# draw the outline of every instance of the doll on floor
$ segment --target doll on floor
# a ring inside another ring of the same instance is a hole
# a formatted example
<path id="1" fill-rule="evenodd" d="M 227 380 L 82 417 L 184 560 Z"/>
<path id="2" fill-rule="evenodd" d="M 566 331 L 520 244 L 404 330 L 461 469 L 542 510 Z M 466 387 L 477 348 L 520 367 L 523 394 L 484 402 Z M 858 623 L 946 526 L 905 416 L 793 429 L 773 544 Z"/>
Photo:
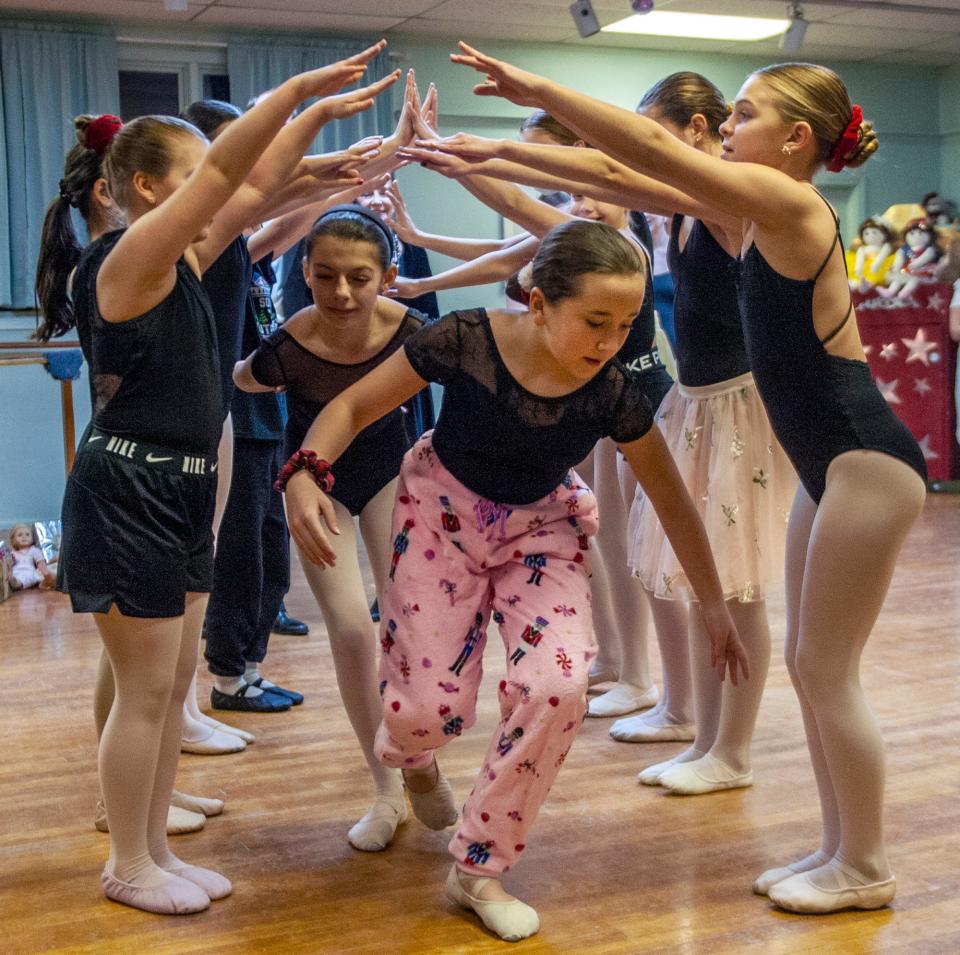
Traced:
<path id="1" fill-rule="evenodd" d="M 52 589 L 55 583 L 55 576 L 50 570 L 43 552 L 38 546 L 34 529 L 28 524 L 20 523 L 13 526 L 8 536 L 13 558 L 13 565 L 11 570 L 10 585 L 12 590 L 21 590 L 39 586 L 43 589 Z"/>

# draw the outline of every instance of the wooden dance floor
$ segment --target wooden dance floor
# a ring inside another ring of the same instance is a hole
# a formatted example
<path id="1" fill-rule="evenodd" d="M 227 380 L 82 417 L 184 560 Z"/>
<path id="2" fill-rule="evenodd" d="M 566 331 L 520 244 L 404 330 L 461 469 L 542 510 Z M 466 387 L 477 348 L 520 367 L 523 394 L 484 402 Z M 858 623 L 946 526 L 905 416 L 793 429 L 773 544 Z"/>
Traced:
<path id="1" fill-rule="evenodd" d="M 178 789 L 226 798 L 226 811 L 199 833 L 175 838 L 174 849 L 186 860 L 219 869 L 234 881 L 234 895 L 196 916 L 161 918 L 105 901 L 98 885 L 109 839 L 92 828 L 97 786 L 91 697 L 100 644 L 89 618 L 72 616 L 63 596 L 29 591 L 0 604 L 4 744 L 0 777 L 0 952 L 94 953 L 469 953 L 507 951 L 471 914 L 462 914 L 443 897 L 447 835 L 428 831 L 412 818 L 388 852 L 364 855 L 349 848 L 345 832 L 370 804 L 369 778 L 338 698 L 324 627 L 298 567 L 287 609 L 312 625 L 309 638 L 273 636 L 265 672 L 276 681 L 306 693 L 306 704 L 284 714 L 235 716 L 235 724 L 257 733 L 257 742 L 239 755 L 182 757 Z M 797 707 L 782 661 L 783 602 L 773 601 L 774 657 L 756 735 L 753 788 L 699 797 L 676 797 L 635 783 L 637 769 L 677 751 L 681 744 L 627 745 L 608 739 L 609 720 L 588 720 L 539 819 L 528 852 L 506 883 L 540 911 L 543 929 L 516 948 L 529 953 L 944 953 L 960 950 L 960 498 L 933 495 L 904 552 L 884 611 L 864 658 L 864 681 L 888 742 L 887 830 L 899 894 L 890 910 L 805 918 L 783 913 L 749 890 L 758 872 L 807 853 L 818 840 L 817 802 Z M 496 683 L 504 667 L 498 641 L 491 640 L 478 726 L 443 752 L 442 762 L 459 799 L 465 798 L 496 720 Z M 205 667 L 201 667 L 201 697 L 210 692 Z"/>

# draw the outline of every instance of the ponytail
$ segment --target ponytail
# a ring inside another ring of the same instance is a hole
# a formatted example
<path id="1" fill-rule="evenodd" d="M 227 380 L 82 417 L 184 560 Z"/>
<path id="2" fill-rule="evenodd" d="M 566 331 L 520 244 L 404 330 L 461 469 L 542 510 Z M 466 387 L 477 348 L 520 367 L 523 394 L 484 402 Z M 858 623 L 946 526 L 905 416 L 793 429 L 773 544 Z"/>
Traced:
<path id="1" fill-rule="evenodd" d="M 67 289 L 70 274 L 79 261 L 82 250 L 73 226 L 70 201 L 62 194 L 47 207 L 43 222 L 36 274 L 36 293 L 42 321 L 34 336 L 37 340 L 44 341 L 63 335 L 74 326 L 74 313 Z"/>
<path id="2" fill-rule="evenodd" d="M 74 230 L 71 208 L 76 208 L 86 222 L 91 216 L 91 191 L 98 179 L 102 178 L 102 159 L 110 143 L 122 125 L 119 118 L 110 114 L 95 117 L 90 115 L 78 116 L 73 120 L 77 142 L 66 155 L 63 178 L 59 182 L 59 196 L 47 208 L 42 226 L 39 257 L 37 262 L 35 291 L 42 320 L 33 337 L 42 342 L 64 334 L 74 326 L 74 313 L 67 289 L 70 275 L 79 261 L 83 248 Z"/>

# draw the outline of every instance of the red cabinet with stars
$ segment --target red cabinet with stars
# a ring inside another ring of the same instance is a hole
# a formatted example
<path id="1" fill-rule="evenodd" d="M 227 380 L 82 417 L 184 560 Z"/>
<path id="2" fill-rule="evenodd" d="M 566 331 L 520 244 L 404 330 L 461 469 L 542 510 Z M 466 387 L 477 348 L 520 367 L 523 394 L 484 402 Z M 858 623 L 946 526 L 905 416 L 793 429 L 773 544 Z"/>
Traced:
<path id="1" fill-rule="evenodd" d="M 952 286 L 940 284 L 920 286 L 908 299 L 883 299 L 873 289 L 865 294 L 854 293 L 858 325 L 873 377 L 887 401 L 917 439 L 925 456 L 930 480 L 945 480 L 958 476 L 958 447 L 955 435 L 956 428 L 954 394 L 956 367 L 956 345 L 950 341 L 948 326 Z"/>

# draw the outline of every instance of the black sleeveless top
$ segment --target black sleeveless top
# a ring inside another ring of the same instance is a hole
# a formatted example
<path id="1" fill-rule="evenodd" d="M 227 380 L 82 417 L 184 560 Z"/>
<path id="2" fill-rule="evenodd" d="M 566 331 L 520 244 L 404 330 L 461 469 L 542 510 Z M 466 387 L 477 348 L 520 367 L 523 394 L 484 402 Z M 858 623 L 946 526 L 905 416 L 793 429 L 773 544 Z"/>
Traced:
<path id="1" fill-rule="evenodd" d="M 901 459 L 926 479 L 925 460 L 917 442 L 891 409 L 874 383 L 867 362 L 830 355 L 824 346 L 840 331 L 853 314 L 852 304 L 841 322 L 823 341 L 817 337 L 813 317 L 813 299 L 816 282 L 840 245 L 839 267 L 845 267 L 837 217 L 837 230 L 831 249 L 811 280 L 796 280 L 779 275 L 752 243 L 740 262 L 739 300 L 749 363 L 773 430 L 791 460 L 807 493 L 818 504 L 824 492 L 828 466 L 836 456 L 851 450 L 877 450 Z"/>
<path id="2" fill-rule="evenodd" d="M 703 223 L 695 219 L 682 251 L 679 243 L 684 216 L 674 215 L 668 249 L 668 261 L 675 285 L 674 312 L 678 374 L 680 383 L 693 387 L 702 387 L 735 378 L 750 371 L 737 297 L 737 260 L 726 252 Z"/>
<path id="3" fill-rule="evenodd" d="M 241 357 L 241 341 L 249 292 L 251 287 L 253 266 L 247 249 L 247 239 L 238 235 L 205 271 L 201 281 L 210 301 L 217 330 L 217 337 L 221 371 L 220 384 L 225 415 L 230 409 L 235 390 L 232 377 L 234 367 Z"/>
<path id="4" fill-rule="evenodd" d="M 630 229 L 622 232 L 637 243 L 644 266 L 646 285 L 643 301 L 624 344 L 615 357 L 629 372 L 637 377 L 654 411 L 657 409 L 672 385 L 672 380 L 661 360 L 655 344 L 655 313 L 652 250 L 637 232 L 631 221 Z M 648 225 L 645 232 L 649 235 Z"/>
<path id="5" fill-rule="evenodd" d="M 91 424 L 107 433 L 189 453 L 215 455 L 224 417 L 216 330 L 210 303 L 200 281 L 182 257 L 176 264 L 177 282 L 168 296 L 149 311 L 126 322 L 110 323 L 103 319 L 96 302 L 96 279 L 101 265 L 124 233 L 120 230 L 106 234 L 88 246 L 78 263 L 73 295 L 78 334 L 90 374 L 94 404 Z"/>
<path id="6" fill-rule="evenodd" d="M 404 347 L 408 360 L 421 378 L 444 385 L 444 398 L 433 436 L 433 447 L 439 459 L 458 481 L 480 496 L 502 504 L 523 505 L 533 503 L 557 488 L 570 469 L 583 460 L 601 437 L 609 436 L 621 444 L 641 438 L 652 426 L 652 410 L 639 380 L 614 357 L 586 384 L 565 396 L 543 397 L 529 392 L 508 372 L 496 344 L 485 308 L 452 312 L 408 339 Z"/>

